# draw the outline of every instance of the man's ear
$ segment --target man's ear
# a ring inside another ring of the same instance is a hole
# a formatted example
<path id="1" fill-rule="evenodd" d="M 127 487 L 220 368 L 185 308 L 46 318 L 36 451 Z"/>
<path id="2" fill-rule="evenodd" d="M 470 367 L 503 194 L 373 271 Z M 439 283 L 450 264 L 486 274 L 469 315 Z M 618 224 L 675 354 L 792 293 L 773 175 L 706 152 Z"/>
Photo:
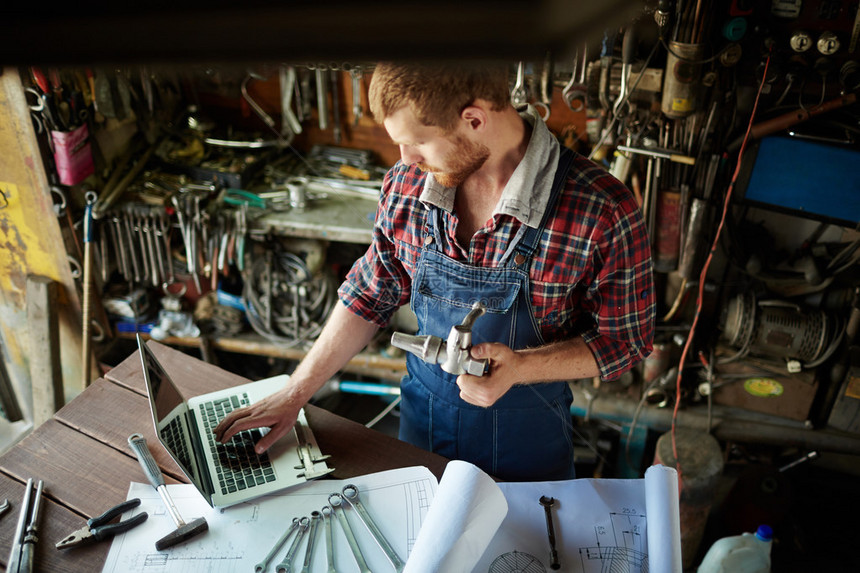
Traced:
<path id="1" fill-rule="evenodd" d="M 469 129 L 477 131 L 482 129 L 487 126 L 488 115 L 486 109 L 478 104 L 470 104 L 463 109 L 460 114 L 461 120 L 465 121 Z"/>

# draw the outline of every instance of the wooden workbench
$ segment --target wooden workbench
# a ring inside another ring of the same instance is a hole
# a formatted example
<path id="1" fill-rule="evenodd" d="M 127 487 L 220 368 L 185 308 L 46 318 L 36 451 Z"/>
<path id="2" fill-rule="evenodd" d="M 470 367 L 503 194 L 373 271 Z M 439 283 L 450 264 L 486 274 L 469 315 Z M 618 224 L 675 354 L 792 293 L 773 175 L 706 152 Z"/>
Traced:
<path id="1" fill-rule="evenodd" d="M 130 481 L 147 483 L 138 461 L 127 445 L 128 436 L 137 432 L 143 434 L 168 483 L 188 482 L 157 441 L 149 409 L 138 353 L 135 352 L 103 378 L 97 380 L 53 417 L 0 457 L 0 501 L 7 497 L 13 507 L 0 518 L 0 561 L 5 569 L 27 478 L 43 479 L 45 488 L 34 571 L 93 573 L 102 569 L 111 542 L 59 551 L 54 546 L 57 541 L 85 524 L 86 520 L 125 500 Z M 424 465 L 440 479 L 447 462 L 445 458 L 422 450 L 319 408 L 307 405 L 306 415 L 322 452 L 331 455 L 329 465 L 336 468 L 332 479 L 342 479 L 395 468 Z M 244 383 L 248 380 L 156 342 L 149 342 L 168 372 L 187 397 Z"/>

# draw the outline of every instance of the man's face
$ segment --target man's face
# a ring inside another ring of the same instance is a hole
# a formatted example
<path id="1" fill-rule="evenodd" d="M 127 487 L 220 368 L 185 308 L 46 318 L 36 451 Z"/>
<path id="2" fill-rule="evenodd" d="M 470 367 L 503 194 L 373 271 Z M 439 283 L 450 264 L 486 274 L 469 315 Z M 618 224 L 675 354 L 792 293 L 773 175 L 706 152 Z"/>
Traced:
<path id="1" fill-rule="evenodd" d="M 471 140 L 464 134 L 456 130 L 447 132 L 438 127 L 422 125 L 409 107 L 404 107 L 385 119 L 383 123 L 391 138 L 399 146 L 403 162 L 408 165 L 415 165 L 423 171 L 433 173 L 436 180 L 445 187 L 457 187 L 484 164 L 489 155 L 489 150 L 486 146 Z"/>

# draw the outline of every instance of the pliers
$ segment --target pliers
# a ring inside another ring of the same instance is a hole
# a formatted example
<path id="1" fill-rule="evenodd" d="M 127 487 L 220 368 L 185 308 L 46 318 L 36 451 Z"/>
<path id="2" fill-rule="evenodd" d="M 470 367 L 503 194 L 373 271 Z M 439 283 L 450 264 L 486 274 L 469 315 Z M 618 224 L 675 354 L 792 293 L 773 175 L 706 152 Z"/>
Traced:
<path id="1" fill-rule="evenodd" d="M 67 536 L 56 544 L 56 549 L 64 549 L 105 540 L 117 534 L 125 532 L 142 523 L 149 517 L 145 511 L 127 520 L 109 524 L 114 518 L 131 509 L 140 505 L 140 499 L 136 498 L 124 502 L 111 508 L 101 515 L 87 520 L 87 525 Z"/>

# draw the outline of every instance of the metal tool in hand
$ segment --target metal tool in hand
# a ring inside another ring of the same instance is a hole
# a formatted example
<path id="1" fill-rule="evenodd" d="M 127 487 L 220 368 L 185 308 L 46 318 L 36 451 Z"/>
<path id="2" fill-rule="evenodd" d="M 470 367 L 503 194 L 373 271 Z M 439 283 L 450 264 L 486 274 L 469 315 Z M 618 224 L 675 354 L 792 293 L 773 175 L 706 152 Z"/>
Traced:
<path id="1" fill-rule="evenodd" d="M 396 347 L 411 352 L 426 362 L 432 364 L 440 364 L 443 371 L 456 375 L 467 374 L 478 376 L 483 376 L 487 369 L 489 361 L 485 359 L 475 359 L 471 357 L 472 337 L 472 329 L 475 321 L 486 312 L 486 306 L 478 300 L 473 306 L 460 325 L 454 325 L 450 331 L 446 344 L 441 338 L 430 335 L 410 335 L 396 332 L 392 335 L 391 344 Z"/>
<path id="2" fill-rule="evenodd" d="M 343 509 L 343 496 L 337 492 L 330 495 L 328 500 L 333 512 L 337 517 L 344 531 L 349 545 L 361 573 L 372 573 L 366 561 L 363 556 L 357 541 Z"/>
<path id="3" fill-rule="evenodd" d="M 254 568 L 254 573 L 261 573 L 265 571 L 270 561 L 290 536 L 299 526 L 300 522 L 299 518 L 293 518 L 292 523 L 291 524 L 277 541 L 269 552 L 260 563 L 256 564 Z"/>
<path id="4" fill-rule="evenodd" d="M 347 484 L 342 489 L 342 495 L 357 512 L 361 520 L 373 536 L 376 541 L 398 573 L 402 572 L 405 567 L 405 563 L 400 559 L 396 552 L 382 533 L 359 498 L 359 492 L 357 487 L 352 484 Z"/>
<path id="5" fill-rule="evenodd" d="M 560 569 L 558 554 L 556 547 L 556 543 L 551 509 L 556 501 L 552 497 L 540 496 L 539 503 L 544 507 L 550 548 L 550 567 L 552 570 L 556 570 Z"/>
<path id="6" fill-rule="evenodd" d="M 148 514 L 143 512 L 126 520 L 122 520 L 116 523 L 110 523 L 113 519 L 134 508 L 139 506 L 141 501 L 138 497 L 112 507 L 102 514 L 87 521 L 85 526 L 75 531 L 64 538 L 55 545 L 57 549 L 65 549 L 106 540 L 120 533 L 125 532 L 146 521 Z"/>
<path id="7" fill-rule="evenodd" d="M 27 482 L 22 502 L 15 534 L 7 564 L 6 571 L 10 573 L 32 572 L 35 549 L 35 544 L 38 540 L 38 523 L 40 512 L 43 487 L 43 481 L 40 479 L 36 487 L 35 496 L 33 496 L 33 479 L 29 478 Z"/>
<path id="8" fill-rule="evenodd" d="M 308 528 L 310 521 L 308 517 L 302 517 L 299 521 L 299 526 L 296 537 L 293 540 L 284 558 L 276 567 L 276 573 L 291 573 L 292 569 L 292 561 L 298 549 L 300 542 Z"/>
<path id="9" fill-rule="evenodd" d="M 527 105 L 527 98 L 528 96 L 525 85 L 524 70 L 524 62 L 520 61 L 518 64 L 516 80 L 514 87 L 511 93 L 511 104 L 516 108 L 521 108 Z"/>

